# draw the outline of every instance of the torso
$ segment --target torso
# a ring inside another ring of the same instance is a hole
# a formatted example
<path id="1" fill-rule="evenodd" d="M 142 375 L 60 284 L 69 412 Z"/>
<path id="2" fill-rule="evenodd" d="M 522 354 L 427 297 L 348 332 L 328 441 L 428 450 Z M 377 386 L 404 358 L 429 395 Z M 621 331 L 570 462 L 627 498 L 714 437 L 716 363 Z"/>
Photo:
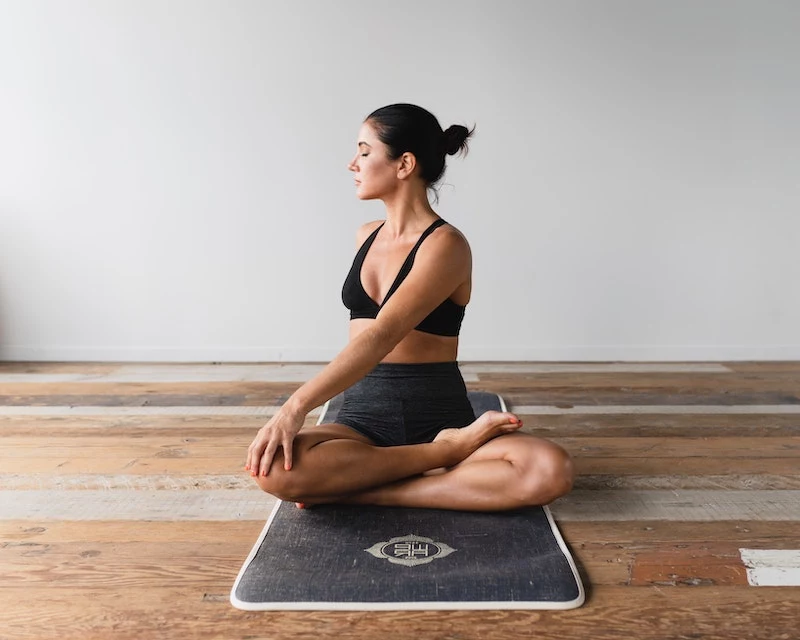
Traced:
<path id="1" fill-rule="evenodd" d="M 413 237 L 406 241 L 391 243 L 381 238 L 379 233 L 369 250 L 362 266 L 361 275 L 362 286 L 371 299 L 379 301 L 383 300 L 400 268 L 422 232 L 424 227 Z M 457 360 L 458 337 L 440 336 L 415 330 L 411 330 L 381 362 L 413 363 L 453 361 Z M 450 296 L 451 300 L 460 305 L 466 305 L 469 301 L 471 293 L 471 272 L 464 274 L 464 280 Z M 349 339 L 351 340 L 376 320 L 367 318 L 357 318 L 349 321 Z M 364 226 L 357 244 L 361 245 L 367 238 L 383 221 L 378 220 Z M 463 239 L 463 234 L 449 224 L 441 227 L 437 232 L 458 233 Z M 435 241 L 436 232 L 423 241 L 428 242 Z"/>

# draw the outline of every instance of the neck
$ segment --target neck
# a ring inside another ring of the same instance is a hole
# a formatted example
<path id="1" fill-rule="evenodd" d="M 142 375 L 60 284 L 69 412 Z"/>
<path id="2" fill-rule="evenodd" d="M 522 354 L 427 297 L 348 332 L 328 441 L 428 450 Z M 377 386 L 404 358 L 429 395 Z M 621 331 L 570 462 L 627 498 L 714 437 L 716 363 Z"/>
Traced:
<path id="1" fill-rule="evenodd" d="M 396 191 L 382 198 L 386 208 L 386 222 L 384 227 L 388 236 L 393 239 L 399 239 L 406 236 L 417 236 L 439 216 L 431 207 L 424 189 L 413 189 L 402 184 Z"/>

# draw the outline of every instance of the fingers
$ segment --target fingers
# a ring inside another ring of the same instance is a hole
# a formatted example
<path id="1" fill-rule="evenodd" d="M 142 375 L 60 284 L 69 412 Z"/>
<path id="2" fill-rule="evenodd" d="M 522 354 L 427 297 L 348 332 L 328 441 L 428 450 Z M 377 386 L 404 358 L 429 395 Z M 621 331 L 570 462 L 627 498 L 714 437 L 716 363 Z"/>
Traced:
<path id="1" fill-rule="evenodd" d="M 270 440 L 261 458 L 259 469 L 257 472 L 260 476 L 267 476 L 277 449 L 277 442 Z"/>
<path id="2" fill-rule="evenodd" d="M 250 447 L 248 447 L 248 452 L 244 469 L 250 471 L 252 468 L 253 457 L 253 453 L 252 448 L 253 448 L 253 444 L 251 443 Z"/>
<path id="3" fill-rule="evenodd" d="M 282 445 L 283 449 L 284 457 L 285 464 L 284 465 L 285 470 L 287 471 L 291 470 L 292 466 L 292 438 L 285 438 Z"/>

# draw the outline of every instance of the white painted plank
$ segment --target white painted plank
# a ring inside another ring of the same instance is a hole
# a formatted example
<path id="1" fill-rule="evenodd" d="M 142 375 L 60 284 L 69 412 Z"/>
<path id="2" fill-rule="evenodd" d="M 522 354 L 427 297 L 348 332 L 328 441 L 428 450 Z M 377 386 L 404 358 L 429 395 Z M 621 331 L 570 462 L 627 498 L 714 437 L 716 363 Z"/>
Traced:
<path id="1" fill-rule="evenodd" d="M 743 563 L 746 567 L 749 584 L 753 586 L 800 586 L 800 550 L 775 550 L 747 549 L 743 548 L 739 550 Z"/>
<path id="2" fill-rule="evenodd" d="M 743 561 L 746 566 L 757 568 L 771 567 L 800 568 L 800 550 L 793 549 L 787 550 L 763 549 L 747 549 L 741 548 L 740 553 Z"/>
<path id="3" fill-rule="evenodd" d="M 793 568 L 765 567 L 766 568 L 746 569 L 749 584 L 752 586 L 800 586 L 800 568 Z"/>
<path id="4" fill-rule="evenodd" d="M 704 415 L 759 414 L 796 414 L 800 415 L 800 404 L 796 405 L 577 405 L 569 408 L 565 408 L 548 405 L 514 405 L 509 402 L 509 410 L 519 414 L 536 415 L 584 414 L 591 415 L 661 414 L 682 415 L 700 414 Z M 49 415 L 55 416 L 130 415 L 255 415 L 272 416 L 280 407 L 263 405 L 259 406 L 97 406 L 0 406 L 0 416 Z M 319 415 L 321 406 L 312 410 L 308 415 Z"/>
<path id="5" fill-rule="evenodd" d="M 264 520 L 274 499 L 254 485 L 251 489 L 183 490 L 142 491 L 138 490 L 82 490 L 60 491 L 34 490 L 0 490 L 0 519 L 117 520 Z M 623 521 L 658 520 L 689 521 L 800 521 L 800 490 L 758 491 L 630 491 L 577 490 L 549 505 L 557 521 Z"/>

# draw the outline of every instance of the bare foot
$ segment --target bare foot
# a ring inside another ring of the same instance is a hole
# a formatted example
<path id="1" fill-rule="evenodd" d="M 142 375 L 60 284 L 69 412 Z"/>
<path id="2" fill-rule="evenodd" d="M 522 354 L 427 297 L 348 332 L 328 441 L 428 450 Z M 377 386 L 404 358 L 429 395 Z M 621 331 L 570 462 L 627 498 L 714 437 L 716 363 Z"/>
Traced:
<path id="1" fill-rule="evenodd" d="M 461 428 L 450 428 L 441 430 L 432 442 L 438 442 L 451 447 L 455 459 L 451 466 L 457 464 L 462 461 L 484 444 L 495 437 L 516 431 L 523 425 L 521 421 L 515 414 L 508 412 L 486 411 L 476 421 L 469 425 Z"/>

